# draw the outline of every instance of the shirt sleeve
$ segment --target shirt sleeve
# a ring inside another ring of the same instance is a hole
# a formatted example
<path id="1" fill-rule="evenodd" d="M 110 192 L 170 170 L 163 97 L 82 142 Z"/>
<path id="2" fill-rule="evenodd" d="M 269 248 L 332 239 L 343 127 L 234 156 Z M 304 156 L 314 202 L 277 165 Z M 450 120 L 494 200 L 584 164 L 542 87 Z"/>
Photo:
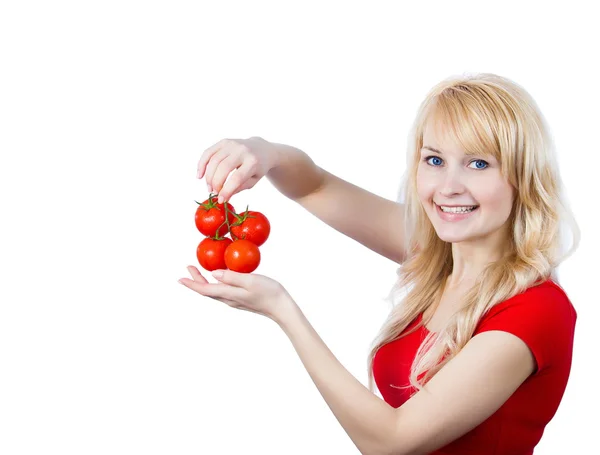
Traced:
<path id="1" fill-rule="evenodd" d="M 561 288 L 553 284 L 544 284 L 534 287 L 495 306 L 483 317 L 475 331 L 474 335 L 487 331 L 496 330 L 508 332 L 518 337 L 527 344 L 537 363 L 536 373 L 571 358 L 576 318 L 576 312 L 568 298 Z"/>

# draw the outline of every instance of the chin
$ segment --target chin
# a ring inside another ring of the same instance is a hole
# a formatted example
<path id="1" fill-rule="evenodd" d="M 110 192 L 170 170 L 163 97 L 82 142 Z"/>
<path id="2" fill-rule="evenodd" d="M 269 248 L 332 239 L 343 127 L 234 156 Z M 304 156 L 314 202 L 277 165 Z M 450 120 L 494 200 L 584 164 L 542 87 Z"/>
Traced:
<path id="1" fill-rule="evenodd" d="M 437 235 L 442 241 L 450 243 L 457 243 L 469 240 L 473 237 L 468 236 L 463 232 L 453 232 L 450 230 L 440 231 L 436 230 Z"/>
<path id="2" fill-rule="evenodd" d="M 440 235 L 438 232 L 438 237 L 443 241 L 449 243 L 459 243 L 469 239 L 468 238 L 464 236 L 460 235 Z"/>

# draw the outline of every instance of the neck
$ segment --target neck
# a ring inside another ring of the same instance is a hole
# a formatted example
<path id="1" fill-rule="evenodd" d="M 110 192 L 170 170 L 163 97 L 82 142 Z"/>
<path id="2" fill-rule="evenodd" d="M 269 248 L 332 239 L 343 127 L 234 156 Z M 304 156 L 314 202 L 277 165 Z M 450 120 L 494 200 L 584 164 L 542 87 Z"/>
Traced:
<path id="1" fill-rule="evenodd" d="M 503 258 L 509 251 L 507 244 L 503 237 L 498 236 L 489 237 L 483 241 L 469 241 L 452 244 L 453 266 L 452 272 L 449 276 L 447 282 L 447 287 L 454 288 L 472 285 L 481 274 L 486 266 Z"/>

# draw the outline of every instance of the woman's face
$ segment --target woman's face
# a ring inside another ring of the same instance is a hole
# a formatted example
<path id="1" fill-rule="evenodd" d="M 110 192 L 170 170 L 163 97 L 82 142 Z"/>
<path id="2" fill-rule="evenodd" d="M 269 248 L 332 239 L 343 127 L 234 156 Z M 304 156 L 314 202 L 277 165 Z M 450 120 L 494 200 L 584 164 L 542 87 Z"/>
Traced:
<path id="1" fill-rule="evenodd" d="M 479 241 L 506 235 L 508 227 L 506 223 L 510 215 L 514 197 L 514 189 L 502 175 L 499 162 L 491 157 L 466 156 L 456 143 L 442 142 L 430 123 L 425 128 L 417 175 L 417 191 L 421 202 L 439 237 L 444 241 L 453 243 Z M 445 213 L 441 207 L 447 210 L 460 213 Z M 462 211 L 473 206 L 477 207 L 471 211 Z"/>

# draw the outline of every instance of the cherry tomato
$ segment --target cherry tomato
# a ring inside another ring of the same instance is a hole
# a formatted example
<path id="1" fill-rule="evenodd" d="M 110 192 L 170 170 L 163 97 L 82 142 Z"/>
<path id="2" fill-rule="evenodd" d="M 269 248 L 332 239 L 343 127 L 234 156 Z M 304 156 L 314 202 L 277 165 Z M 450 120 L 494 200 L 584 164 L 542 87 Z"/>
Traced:
<path id="1" fill-rule="evenodd" d="M 218 228 L 218 235 L 222 237 L 228 233 L 228 227 L 226 223 L 222 225 L 225 221 L 225 203 L 217 203 L 217 197 L 211 196 L 201 204 L 196 201 L 199 205 L 195 214 L 195 224 L 198 230 L 204 235 L 208 237 L 215 237 Z M 233 224 L 236 220 L 234 207 L 230 204 L 226 202 L 229 213 L 228 219 L 230 224 Z"/>
<path id="2" fill-rule="evenodd" d="M 206 270 L 211 271 L 218 269 L 225 269 L 227 268 L 224 257 L 225 257 L 225 251 L 232 242 L 231 238 L 225 237 L 219 240 L 207 237 L 200 242 L 197 248 L 197 252 L 196 253 L 199 264 Z"/>
<path id="3" fill-rule="evenodd" d="M 230 232 L 238 238 L 248 240 L 259 246 L 265 242 L 269 236 L 271 227 L 269 221 L 265 215 L 257 211 L 250 211 L 246 210 L 243 214 L 238 214 L 236 217 L 236 225 L 231 227 Z"/>
<path id="4" fill-rule="evenodd" d="M 239 239 L 234 241 L 226 248 L 224 257 L 227 268 L 234 271 L 242 273 L 250 273 L 256 269 L 260 263 L 260 252 L 258 246 L 252 242 L 248 240 Z"/>

